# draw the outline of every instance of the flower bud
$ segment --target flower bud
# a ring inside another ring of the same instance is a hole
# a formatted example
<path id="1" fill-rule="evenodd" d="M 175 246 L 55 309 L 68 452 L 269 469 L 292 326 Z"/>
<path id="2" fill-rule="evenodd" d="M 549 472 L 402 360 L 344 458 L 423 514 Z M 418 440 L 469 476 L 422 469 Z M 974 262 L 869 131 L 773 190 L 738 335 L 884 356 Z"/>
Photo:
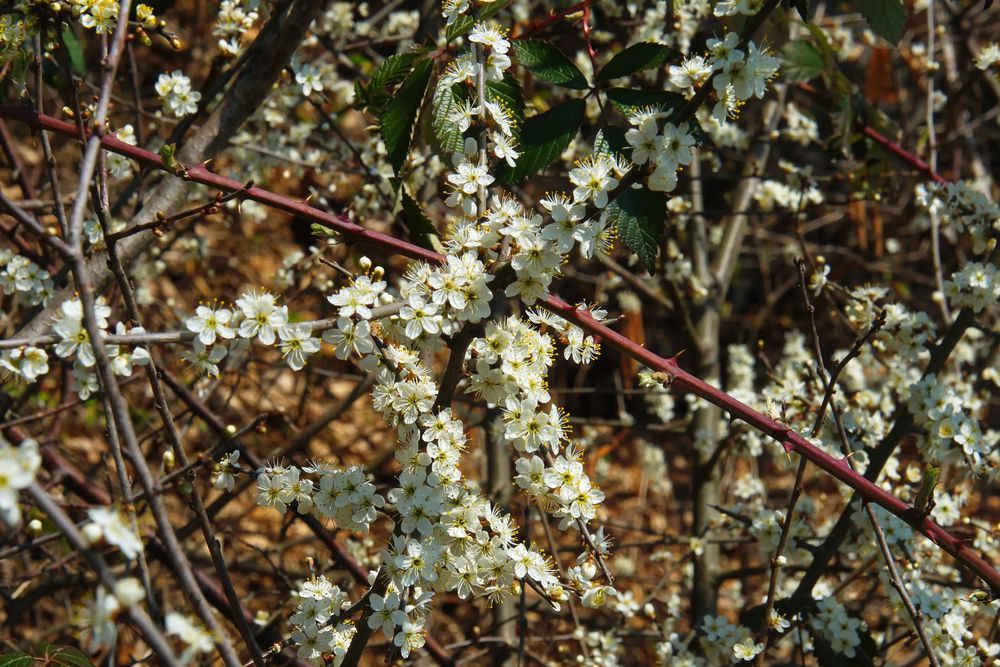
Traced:
<path id="1" fill-rule="evenodd" d="M 88 545 L 93 545 L 101 541 L 103 536 L 103 532 L 100 526 L 94 523 L 86 523 L 82 529 L 82 534 Z"/>
<path id="2" fill-rule="evenodd" d="M 116 583 L 113 591 L 115 598 L 119 600 L 124 606 L 129 607 L 133 606 L 145 598 L 145 593 L 138 579 L 130 577 L 121 580 Z"/>

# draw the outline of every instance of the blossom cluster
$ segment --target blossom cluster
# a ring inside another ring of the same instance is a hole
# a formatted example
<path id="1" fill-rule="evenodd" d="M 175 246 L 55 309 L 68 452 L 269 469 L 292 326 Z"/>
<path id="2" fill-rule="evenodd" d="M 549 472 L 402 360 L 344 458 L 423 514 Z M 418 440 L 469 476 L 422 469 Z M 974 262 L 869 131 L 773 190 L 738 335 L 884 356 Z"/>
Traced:
<path id="1" fill-rule="evenodd" d="M 29 259 L 8 249 L 0 249 L 0 292 L 7 295 L 16 296 L 21 303 L 28 306 L 47 305 L 53 293 L 54 283 L 48 272 L 37 264 Z"/>
<path id="2" fill-rule="evenodd" d="M 294 503 L 297 511 L 333 520 L 341 529 L 365 533 L 381 513 L 396 521 L 396 536 L 382 555 L 383 575 L 390 583 L 374 618 L 405 655 L 422 644 L 422 628 L 430 599 L 438 592 L 453 591 L 463 598 L 478 593 L 500 600 L 514 593 L 516 579 L 530 578 L 557 603 L 569 593 L 552 572 L 552 563 L 540 553 L 516 542 L 514 524 L 465 479 L 458 465 L 466 444 L 465 426 L 447 407 L 435 407 L 439 386 L 414 350 L 441 350 L 441 334 L 452 334 L 489 316 L 493 295 L 488 286 L 495 278 L 480 258 L 487 250 L 474 244 L 440 266 L 413 265 L 400 283 L 397 296 L 388 290 L 382 269 L 363 259 L 364 274 L 357 275 L 327 299 L 338 309 L 335 325 L 321 335 L 340 359 L 352 359 L 378 375 L 372 403 L 396 429 L 399 442 L 396 457 L 401 466 L 398 483 L 384 498 L 358 467 L 338 468 L 319 462 L 304 468 L 271 464 L 257 471 L 257 502 L 283 512 Z M 596 506 L 604 497 L 583 472 L 575 449 L 562 447 L 566 436 L 563 417 L 548 402 L 545 379 L 554 351 L 554 342 L 528 319 L 508 318 L 499 322 L 489 321 L 469 347 L 470 372 L 466 390 L 493 404 L 503 402 L 502 437 L 518 450 L 531 453 L 541 448 L 553 458 L 551 470 L 535 455 L 531 466 L 553 482 L 540 504 L 560 518 L 563 526 L 583 526 L 596 517 Z M 286 347 L 290 339 L 287 309 L 266 292 L 252 289 L 237 301 L 238 310 L 203 305 L 187 322 L 195 350 L 224 349 L 219 343 L 237 338 Z M 574 340 L 579 355 L 597 346 L 560 319 L 536 315 L 536 321 Z M 604 603 L 608 595 L 604 586 L 579 577 L 568 585 L 590 604 Z M 232 489 L 238 456 L 234 451 L 216 466 L 213 482 L 220 488 Z M 303 626 L 298 636 L 306 654 L 336 635 L 335 631 Z M 404 303 L 385 317 L 379 307 Z M 601 309 L 591 308 L 592 317 L 604 317 Z"/>
<path id="3" fill-rule="evenodd" d="M 370 525 L 377 517 L 377 512 L 385 506 L 385 499 L 376 492 L 376 488 L 367 478 L 363 470 L 355 465 L 341 470 L 319 462 L 314 465 L 301 468 L 295 466 L 269 465 L 257 471 L 257 500 L 259 505 L 272 507 L 283 514 L 294 503 L 297 512 L 304 514 L 312 512 L 322 518 L 332 518 L 340 528 L 354 532 L 367 532 Z M 223 475 L 232 470 L 234 456 L 230 454 L 215 479 L 218 487 L 232 487 Z M 303 473 L 318 475 L 318 483 L 302 477 Z"/>
<path id="4" fill-rule="evenodd" d="M 741 105 L 751 97 L 762 98 L 766 91 L 768 82 L 776 76 L 781 61 L 771 55 L 766 47 L 758 46 L 752 41 L 748 42 L 745 53 L 740 46 L 739 36 L 735 33 L 727 33 L 723 39 L 713 38 L 707 41 L 708 54 L 689 56 L 681 64 L 670 67 L 670 83 L 679 91 L 691 97 L 696 88 L 711 79 L 712 85 L 717 97 L 717 102 L 710 116 L 720 124 L 726 123 L 727 119 L 736 116 Z"/>
<path id="5" fill-rule="evenodd" d="M 938 216 L 942 226 L 950 227 L 959 233 L 968 234 L 972 242 L 972 250 L 977 255 L 992 251 L 996 244 L 996 232 L 1000 232 L 1000 206 L 972 183 L 959 181 L 945 184 L 921 184 L 916 187 L 916 200 L 928 213 Z"/>
<path id="6" fill-rule="evenodd" d="M 98 390 L 98 379 L 94 369 L 96 360 L 90 336 L 84 324 L 83 304 L 78 297 L 66 301 L 61 304 L 52 329 L 58 340 L 54 350 L 57 356 L 64 359 L 73 358 L 73 388 L 84 401 Z M 144 346 L 107 345 L 107 351 L 113 372 L 117 375 L 126 377 L 131 376 L 135 365 L 146 365 L 149 360 L 149 352 Z M 28 354 L 33 348 L 27 348 L 21 352 L 20 374 L 25 380 L 34 381 L 48 369 L 48 357 L 44 350 L 34 351 L 29 359 Z M 95 316 L 102 336 L 107 335 L 111 309 L 100 296 L 95 303 Z M 140 335 L 146 332 L 140 327 L 127 328 L 122 322 L 117 322 L 115 329 L 116 335 Z M 29 361 L 32 365 L 30 371 L 26 371 L 25 366 Z"/>
<path id="7" fill-rule="evenodd" d="M 314 576 L 303 582 L 296 592 L 298 603 L 295 611 L 289 619 L 293 629 L 291 637 L 297 648 L 298 658 L 315 664 L 331 664 L 335 666 L 341 664 L 356 632 L 355 626 L 340 619 L 342 612 L 350 605 L 347 596 L 343 591 L 324 576 Z M 332 656 L 332 662 L 324 662 L 324 655 Z"/>
<path id="8" fill-rule="evenodd" d="M 996 467 L 989 464 L 992 447 L 984 436 L 978 421 L 969 416 L 983 407 L 977 396 L 961 393 L 934 374 L 928 374 L 911 386 L 907 406 L 917 422 L 926 430 L 927 434 L 921 441 L 921 448 L 930 461 L 937 463 L 965 459 L 971 464 L 971 470 L 980 475 L 989 474 L 990 469 Z"/>
<path id="9" fill-rule="evenodd" d="M 224 54 L 234 57 L 239 56 L 242 52 L 241 37 L 252 28 L 259 18 L 259 13 L 254 2 L 247 0 L 223 0 L 219 5 L 214 24 L 212 34 L 218 37 L 218 46 Z"/>
<path id="10" fill-rule="evenodd" d="M 196 113 L 201 96 L 201 92 L 191 89 L 191 80 L 178 69 L 173 72 L 161 74 L 155 85 L 155 90 L 160 99 L 163 106 L 163 111 L 179 118 Z"/>
<path id="11" fill-rule="evenodd" d="M 810 625 L 813 630 L 827 640 L 834 651 L 848 658 L 855 657 L 856 648 L 861 642 L 860 632 L 867 627 L 863 620 L 849 614 L 844 606 L 832 597 L 826 597 L 818 602 L 818 612 L 810 619 Z"/>

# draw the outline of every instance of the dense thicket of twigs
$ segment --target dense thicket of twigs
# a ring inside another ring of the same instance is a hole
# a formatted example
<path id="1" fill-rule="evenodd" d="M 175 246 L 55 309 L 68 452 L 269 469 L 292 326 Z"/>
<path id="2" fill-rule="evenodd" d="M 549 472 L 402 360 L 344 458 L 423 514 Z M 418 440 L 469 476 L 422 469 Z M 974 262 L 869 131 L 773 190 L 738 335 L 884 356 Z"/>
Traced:
<path id="1" fill-rule="evenodd" d="M 0 51 L 0 228 L 3 466 L 37 442 L 40 465 L 29 481 L 1 466 L 0 665 L 168 663 L 176 655 L 205 664 L 382 664 L 386 660 L 453 664 L 790 664 L 994 665 L 1000 652 L 998 455 L 997 406 L 1000 277 L 995 268 L 998 123 L 1000 10 L 949 0 L 905 2 L 905 32 L 893 35 L 895 2 L 566 2 L 471 3 L 517 40 L 504 103 L 518 128 L 550 112 L 551 127 L 516 130 L 519 166 L 490 163 L 497 180 L 471 190 L 480 207 L 501 190 L 535 212 L 552 191 L 572 194 L 571 171 L 590 155 L 636 157 L 628 135 L 652 104 L 698 140 L 667 196 L 637 164 L 610 193 L 608 232 L 588 253 L 569 255 L 551 293 L 592 308 L 533 318 L 557 342 L 546 386 L 585 472 L 603 493 L 594 522 L 549 517 L 557 503 L 522 494 L 516 479 L 529 456 L 509 445 L 510 406 L 473 392 L 477 346 L 466 369 L 454 362 L 483 330 L 467 322 L 422 357 L 443 389 L 433 402 L 464 422 L 461 470 L 572 592 L 561 600 L 541 578 L 519 574 L 504 586 L 439 590 L 413 644 L 368 626 L 374 597 L 391 596 L 383 550 L 399 530 L 400 431 L 382 417 L 374 368 L 328 344 L 297 357 L 282 345 L 232 344 L 224 359 L 195 344 L 197 308 L 229 307 L 256 288 L 277 295 L 289 321 L 334 332 L 343 307 L 327 299 L 360 275 L 399 284 L 413 258 L 433 261 L 463 218 L 448 178 L 467 138 L 486 153 L 486 130 L 448 128 L 461 116 L 440 116 L 441 75 L 469 46 L 434 2 L 177 2 L 154 3 L 151 23 L 134 13 L 128 41 L 117 42 L 67 8 L 2 8 Z M 357 469 L 392 506 L 359 521 L 267 502 L 263 484 L 293 466 L 325 476 L 326 466 Z M 709 50 L 728 31 L 741 48 L 782 59 L 780 71 L 719 121 L 711 118 L 718 92 L 677 83 L 674 69 Z M 311 655 L 303 623 L 291 618 L 321 576 L 344 592 L 338 617 L 343 644 Z M 110 318 L 109 337 L 83 369 L 84 345 L 67 352 L 64 303 L 80 295 L 80 320 Z M 377 349 L 404 338 L 399 290 L 372 319 Z M 642 42 L 660 43 L 653 64 L 601 80 L 612 56 Z M 510 241 L 498 242 L 489 278 L 512 283 Z M 529 312 L 517 296 L 494 302 L 496 320 Z M 27 348 L 48 350 L 45 371 L 25 356 Z M 552 58 L 549 47 L 568 55 L 549 70 L 531 60 Z M 603 346 L 591 361 L 581 328 Z M 30 38 L 8 49 L 19 19 Z M 639 346 L 671 361 L 654 369 Z M 17 277 L 17 255 L 39 270 Z M 105 3 L 76 2 L 87 19 Z M 606 326 L 638 345 L 600 337 Z M 475 99 L 473 81 L 452 103 Z M 417 83 L 412 118 L 403 106 Z M 602 215 L 592 195 L 586 216 Z M 103 522 L 131 532 L 115 538 Z M 965 182 L 960 192 L 932 189 Z"/>

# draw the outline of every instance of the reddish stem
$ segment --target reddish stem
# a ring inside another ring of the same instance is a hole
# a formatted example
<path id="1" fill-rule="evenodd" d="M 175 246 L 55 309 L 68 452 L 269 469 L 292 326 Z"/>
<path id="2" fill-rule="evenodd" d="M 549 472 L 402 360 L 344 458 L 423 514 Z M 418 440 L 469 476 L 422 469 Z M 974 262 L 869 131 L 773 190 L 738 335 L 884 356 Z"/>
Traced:
<path id="1" fill-rule="evenodd" d="M 990 588 L 995 596 L 1000 596 L 1000 572 L 962 541 L 927 517 L 923 517 L 909 505 L 851 469 L 843 460 L 834 458 L 802 436 L 680 368 L 675 358 L 663 358 L 592 318 L 586 310 L 572 306 L 556 296 L 550 296 L 541 303 L 546 308 L 652 369 L 666 373 L 672 385 L 706 400 L 779 442 L 789 453 L 794 451 L 854 490 L 867 501 L 876 503 L 902 519 L 980 577 Z M 257 187 L 244 190 L 241 196 L 299 216 L 338 231 L 350 239 L 377 245 L 405 256 L 440 264 L 444 259 L 442 255 L 390 236 L 365 229 L 343 217 L 321 211 L 301 202 Z M 22 121 L 37 129 L 45 129 L 72 137 L 76 137 L 76 128 L 70 124 L 23 107 L 0 105 L 0 116 Z M 104 148 L 131 158 L 145 165 L 167 171 L 158 155 L 123 142 L 110 134 L 101 138 Z M 245 189 L 243 183 L 214 174 L 203 166 L 187 167 L 186 179 L 229 192 Z"/>
<path id="2" fill-rule="evenodd" d="M 512 39 L 523 39 L 542 31 L 562 19 L 582 9 L 588 11 L 593 0 L 584 0 L 540 20 L 529 26 L 520 34 Z"/>
<path id="3" fill-rule="evenodd" d="M 947 184 L 949 181 L 936 171 L 927 163 L 922 160 L 912 152 L 908 151 L 898 144 L 892 141 L 871 127 L 866 125 L 861 128 L 862 133 L 875 141 L 897 157 L 923 172 L 936 183 L 941 184 Z"/>
<path id="4" fill-rule="evenodd" d="M 597 52 L 592 43 L 591 36 L 591 27 L 590 23 L 591 9 L 589 5 L 584 7 L 583 14 L 582 26 L 589 57 L 595 72 L 597 71 L 595 60 Z"/>

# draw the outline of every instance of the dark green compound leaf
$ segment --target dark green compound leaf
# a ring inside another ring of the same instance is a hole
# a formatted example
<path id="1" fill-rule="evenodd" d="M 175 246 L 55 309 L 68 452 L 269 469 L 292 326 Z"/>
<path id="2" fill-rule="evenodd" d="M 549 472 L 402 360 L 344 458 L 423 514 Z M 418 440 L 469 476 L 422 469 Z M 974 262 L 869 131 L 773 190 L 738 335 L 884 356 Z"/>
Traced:
<path id="1" fill-rule="evenodd" d="M 644 188 L 629 188 L 620 194 L 608 207 L 608 217 L 617 227 L 620 238 L 627 246 L 636 253 L 647 270 L 651 273 L 654 267 L 660 240 L 665 226 L 667 197 L 663 192 L 654 192 Z"/>
<path id="2" fill-rule="evenodd" d="M 610 88 L 606 92 L 609 101 L 624 115 L 628 116 L 643 108 L 657 107 L 666 112 L 672 112 L 682 107 L 686 101 L 682 94 L 662 91 L 648 91 L 624 88 Z"/>
<path id="3" fill-rule="evenodd" d="M 577 90 L 584 90 L 589 87 L 587 80 L 571 60 L 557 48 L 548 42 L 530 39 L 513 41 L 513 52 L 517 61 L 529 70 L 538 78 L 549 83 Z"/>
<path id="4" fill-rule="evenodd" d="M 601 69 L 596 78 L 600 82 L 630 75 L 638 71 L 655 68 L 677 58 L 682 54 L 676 50 L 660 44 L 649 42 L 641 42 L 630 46 L 618 53 Z"/>
<path id="5" fill-rule="evenodd" d="M 450 159 L 451 154 L 462 149 L 464 141 L 463 133 L 457 124 L 452 119 L 453 114 L 463 108 L 468 96 L 467 88 L 460 84 L 448 85 L 447 80 L 439 80 L 431 100 L 430 116 L 433 144 L 437 153 L 444 158 Z"/>
<path id="6" fill-rule="evenodd" d="M 826 63 L 822 53 L 812 42 L 802 39 L 786 43 L 783 51 L 781 71 L 784 77 L 791 83 L 800 83 L 810 81 L 824 72 L 826 68 Z"/>
<path id="7" fill-rule="evenodd" d="M 586 105 L 583 99 L 572 99 L 546 112 L 527 119 L 524 123 L 520 138 L 520 146 L 521 154 L 514 169 L 502 164 L 498 169 L 500 181 L 507 183 L 520 182 L 542 170 L 557 159 L 575 137 L 584 117 Z"/>
<path id="8" fill-rule="evenodd" d="M 906 18 L 906 12 L 903 0 L 859 0 L 860 10 L 868 21 L 873 31 L 893 44 L 898 44 L 904 30 Z"/>
<path id="9" fill-rule="evenodd" d="M 390 161 L 395 173 L 399 173 L 408 153 L 414 124 L 426 90 L 433 64 L 431 60 L 423 60 L 416 64 L 387 105 L 381 119 L 381 133 Z"/>
<path id="10" fill-rule="evenodd" d="M 381 115 L 388 103 L 392 98 L 392 88 L 410 73 L 419 54 L 414 52 L 388 56 L 374 71 L 367 85 L 359 81 L 355 83 L 356 103 L 357 108 L 368 111 L 377 117 Z"/>
<path id="11" fill-rule="evenodd" d="M 437 234 L 437 230 L 418 202 L 410 194 L 404 187 L 402 194 L 402 210 L 403 216 L 409 230 L 410 240 L 424 248 L 435 249 L 432 238 Z"/>

